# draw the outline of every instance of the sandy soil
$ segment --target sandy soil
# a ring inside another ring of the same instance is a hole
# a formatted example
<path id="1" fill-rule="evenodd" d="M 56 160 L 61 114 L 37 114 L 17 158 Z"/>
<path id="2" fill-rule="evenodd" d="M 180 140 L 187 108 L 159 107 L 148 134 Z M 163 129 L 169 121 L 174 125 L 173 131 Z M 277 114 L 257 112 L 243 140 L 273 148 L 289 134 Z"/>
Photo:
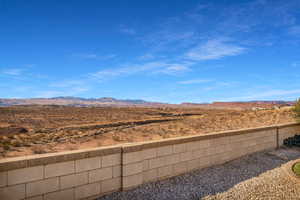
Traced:
<path id="1" fill-rule="evenodd" d="M 9 157 L 42 153 L 89 148 L 124 143 L 154 140 L 190 135 L 204 134 L 219 131 L 239 129 L 286 123 L 294 121 L 292 112 L 288 109 L 275 109 L 254 111 L 248 110 L 229 110 L 193 108 L 147 108 L 135 107 L 111 108 L 107 107 L 103 108 L 96 107 L 92 108 L 86 108 L 59 106 L 13 106 L 15 107 L 0 108 L 0 157 Z"/>

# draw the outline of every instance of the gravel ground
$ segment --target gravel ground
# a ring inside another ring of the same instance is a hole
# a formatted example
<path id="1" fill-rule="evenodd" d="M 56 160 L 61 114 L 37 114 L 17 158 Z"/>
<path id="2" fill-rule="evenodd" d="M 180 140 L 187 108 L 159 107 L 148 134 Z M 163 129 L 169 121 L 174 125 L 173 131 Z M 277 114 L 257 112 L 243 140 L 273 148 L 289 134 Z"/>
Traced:
<path id="1" fill-rule="evenodd" d="M 184 175 L 153 183 L 146 184 L 132 190 L 121 192 L 116 192 L 97 199 L 100 200 L 160 200 L 172 199 L 185 200 L 203 199 L 208 200 L 231 199 L 241 200 L 268 199 L 300 199 L 300 185 L 293 184 L 286 178 L 281 166 L 287 162 L 296 159 L 300 157 L 300 153 L 299 149 L 280 149 L 275 151 L 268 151 L 256 153 L 244 157 L 227 163 L 222 165 L 195 171 Z"/>

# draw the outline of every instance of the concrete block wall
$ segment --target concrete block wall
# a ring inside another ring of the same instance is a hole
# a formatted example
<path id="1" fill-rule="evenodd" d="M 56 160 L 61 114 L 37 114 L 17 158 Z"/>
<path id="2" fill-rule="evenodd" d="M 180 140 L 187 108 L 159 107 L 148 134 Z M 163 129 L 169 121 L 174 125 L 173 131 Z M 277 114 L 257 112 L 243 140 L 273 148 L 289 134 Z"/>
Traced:
<path id="1" fill-rule="evenodd" d="M 300 125 L 298 124 L 286 124 L 288 125 L 284 125 L 278 126 L 278 144 L 279 146 L 283 145 L 283 140 L 289 137 L 291 137 L 295 135 L 296 134 L 300 134 Z"/>
<path id="2" fill-rule="evenodd" d="M 276 148 L 277 146 L 276 128 L 272 127 L 268 127 L 251 131 L 247 130 L 241 131 L 219 133 L 202 136 L 198 136 L 179 138 L 182 140 L 174 139 L 165 140 L 154 142 L 148 142 L 123 146 L 123 171 L 122 175 L 123 183 L 123 189 L 130 189 L 141 184 L 167 178 L 198 169 L 224 163 L 247 154 L 267 149 Z M 219 137 L 221 133 L 224 137 Z"/>
<path id="3" fill-rule="evenodd" d="M 87 150 L 40 155 L 36 155 L 24 157 L 4 159 L 0 160 L 0 200 L 19 200 L 23 199 L 34 200 L 70 200 L 91 198 L 100 196 L 106 193 L 116 191 L 121 189 L 121 147 L 98 148 Z"/>
<path id="4" fill-rule="evenodd" d="M 0 199 L 11 200 L 45 200 L 92 199 L 114 191 L 131 189 L 144 183 L 160 180 L 198 169 L 224 163 L 229 161 L 254 152 L 275 148 L 281 145 L 283 140 L 300 132 L 300 124 L 295 123 L 276 126 L 221 132 L 203 135 L 182 137 L 155 141 L 127 144 L 109 147 L 39 155 L 21 157 L 4 159 L 0 160 Z"/>

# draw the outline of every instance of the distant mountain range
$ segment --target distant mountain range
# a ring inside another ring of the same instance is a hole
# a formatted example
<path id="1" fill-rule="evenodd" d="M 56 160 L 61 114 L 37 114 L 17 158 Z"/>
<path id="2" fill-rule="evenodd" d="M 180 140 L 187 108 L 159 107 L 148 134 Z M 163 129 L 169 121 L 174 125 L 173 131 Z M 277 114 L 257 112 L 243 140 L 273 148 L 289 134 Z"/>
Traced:
<path id="1" fill-rule="evenodd" d="M 38 98 L 16 99 L 6 99 L 0 98 L 0 106 L 26 105 L 56 105 L 77 106 L 81 107 L 80 106 L 84 107 L 89 106 L 148 106 L 161 105 L 164 103 L 149 102 L 142 100 L 122 100 L 109 97 L 97 98 L 91 98 L 69 97 L 54 97 L 52 98 Z"/>
<path id="2" fill-rule="evenodd" d="M 256 101 L 238 102 L 216 102 L 204 104 L 190 103 L 183 103 L 180 105 L 191 106 L 195 106 L 209 108 L 220 108 L 218 109 L 227 108 L 239 108 L 243 109 L 256 108 L 269 108 L 287 106 L 291 106 L 295 104 L 295 101 L 283 101 L 279 100 L 281 101 Z"/>
<path id="3" fill-rule="evenodd" d="M 54 105 L 75 106 L 79 107 L 102 106 L 145 106 L 149 107 L 170 106 L 192 107 L 213 108 L 250 108 L 257 107 L 268 108 L 276 106 L 289 106 L 295 103 L 291 101 L 260 101 L 238 102 L 224 102 L 202 103 L 191 103 L 171 104 L 156 102 L 150 102 L 142 100 L 136 99 L 138 100 L 132 100 L 128 99 L 122 100 L 109 97 L 95 98 L 66 97 L 55 97 L 53 98 L 39 98 L 17 99 L 3 99 L 5 98 L 0 99 L 0 106 L 28 105 Z"/>

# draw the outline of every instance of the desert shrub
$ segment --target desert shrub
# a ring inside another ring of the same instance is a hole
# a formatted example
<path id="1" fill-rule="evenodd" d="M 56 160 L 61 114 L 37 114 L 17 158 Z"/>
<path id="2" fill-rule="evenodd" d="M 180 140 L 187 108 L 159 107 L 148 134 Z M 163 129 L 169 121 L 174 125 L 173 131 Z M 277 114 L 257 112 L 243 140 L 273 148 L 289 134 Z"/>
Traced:
<path id="1" fill-rule="evenodd" d="M 4 144 L 3 145 L 3 149 L 7 151 L 10 150 L 10 145 L 6 143 Z"/>
<path id="2" fill-rule="evenodd" d="M 300 163 L 296 163 L 293 167 L 293 170 L 296 175 L 300 176 Z"/>
<path id="3" fill-rule="evenodd" d="M 122 139 L 121 136 L 117 135 L 113 135 L 112 138 L 114 140 L 119 142 L 123 140 Z"/>
<path id="4" fill-rule="evenodd" d="M 296 102 L 296 103 L 293 109 L 295 116 L 296 120 L 300 122 L 300 97 Z"/>
<path id="5" fill-rule="evenodd" d="M 34 152 L 32 153 L 38 154 L 42 154 L 47 153 L 46 149 L 41 145 L 36 145 L 34 146 L 30 149 Z"/>

